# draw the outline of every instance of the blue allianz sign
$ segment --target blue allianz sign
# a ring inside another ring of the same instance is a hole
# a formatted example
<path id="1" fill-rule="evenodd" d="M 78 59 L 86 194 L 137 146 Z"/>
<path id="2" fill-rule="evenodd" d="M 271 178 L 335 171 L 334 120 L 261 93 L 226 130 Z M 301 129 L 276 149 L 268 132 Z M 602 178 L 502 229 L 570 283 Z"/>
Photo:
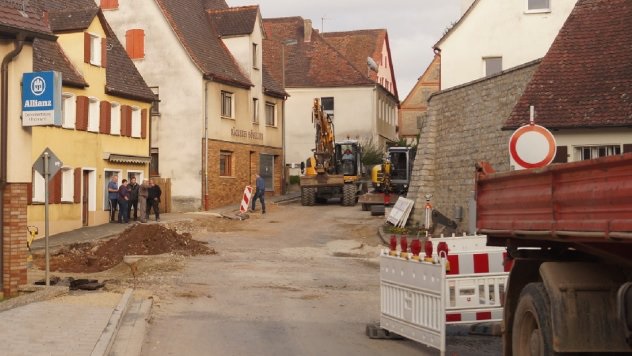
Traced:
<path id="1" fill-rule="evenodd" d="M 61 73 L 54 71 L 38 72 L 24 73 L 22 84 L 22 126 L 61 125 L 61 93 L 62 85 Z"/>

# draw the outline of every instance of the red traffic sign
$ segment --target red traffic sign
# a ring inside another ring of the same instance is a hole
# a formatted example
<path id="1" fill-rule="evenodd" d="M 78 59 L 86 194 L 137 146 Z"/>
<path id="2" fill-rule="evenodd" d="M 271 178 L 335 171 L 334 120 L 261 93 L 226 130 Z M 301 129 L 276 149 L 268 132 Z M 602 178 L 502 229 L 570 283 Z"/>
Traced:
<path id="1" fill-rule="evenodd" d="M 511 157 L 520 168 L 538 168 L 546 166 L 552 162 L 556 153 L 556 142 L 552 133 L 544 127 L 533 124 L 529 124 L 521 127 L 514 132 L 511 137 L 509 143 L 509 149 Z"/>

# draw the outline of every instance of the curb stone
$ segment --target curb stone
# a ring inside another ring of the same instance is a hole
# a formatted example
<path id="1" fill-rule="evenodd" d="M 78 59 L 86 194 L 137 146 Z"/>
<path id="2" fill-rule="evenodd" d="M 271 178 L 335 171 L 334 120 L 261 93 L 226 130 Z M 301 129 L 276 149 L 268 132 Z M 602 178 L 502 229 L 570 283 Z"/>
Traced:
<path id="1" fill-rule="evenodd" d="M 111 316 L 108 322 L 94 348 L 90 356 L 104 356 L 108 355 L 113 343 L 116 334 L 120 326 L 122 318 L 128 308 L 132 295 L 132 289 L 128 288 L 121 298 L 118 304 L 113 311 Z"/>

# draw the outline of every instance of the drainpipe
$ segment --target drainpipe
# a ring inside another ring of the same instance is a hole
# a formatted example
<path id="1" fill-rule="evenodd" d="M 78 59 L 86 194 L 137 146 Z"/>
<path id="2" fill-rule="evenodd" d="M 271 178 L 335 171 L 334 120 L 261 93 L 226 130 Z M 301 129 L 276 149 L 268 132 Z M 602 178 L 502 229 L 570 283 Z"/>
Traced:
<path id="1" fill-rule="evenodd" d="M 4 276 L 3 263 L 4 245 L 3 247 L 4 233 L 4 216 L 3 212 L 4 206 L 4 194 L 7 182 L 7 171 L 8 131 L 7 127 L 8 121 L 8 67 L 10 62 L 19 55 L 23 47 L 25 38 L 24 34 L 20 33 L 16 37 L 14 44 L 15 48 L 3 58 L 1 66 L 1 80 L 0 117 L 0 169 L 0 293 L 3 289 L 3 280 Z"/>
<path id="2" fill-rule="evenodd" d="M 204 81 L 205 85 L 204 96 L 204 154 L 204 209 L 206 212 L 209 208 L 208 177 L 208 82 Z"/>

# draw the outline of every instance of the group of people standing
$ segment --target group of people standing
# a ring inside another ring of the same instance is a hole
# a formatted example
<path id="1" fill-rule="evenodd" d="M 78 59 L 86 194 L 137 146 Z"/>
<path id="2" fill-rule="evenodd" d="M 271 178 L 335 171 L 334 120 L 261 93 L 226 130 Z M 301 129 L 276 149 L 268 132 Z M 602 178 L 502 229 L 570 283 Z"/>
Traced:
<path id="1" fill-rule="evenodd" d="M 118 176 L 113 176 L 108 184 L 108 196 L 110 204 L 110 222 L 129 223 L 132 208 L 134 211 L 133 219 L 137 222 L 139 214 L 141 223 L 146 223 L 153 208 L 155 215 L 156 221 L 160 221 L 160 216 L 159 205 L 162 192 L 160 186 L 156 184 L 152 179 L 144 179 L 140 185 L 136 181 L 136 177 L 132 176 L 129 183 L 127 179 L 123 179 L 120 186 L 118 184 Z M 118 219 L 116 219 L 116 214 L 118 206 Z"/>

